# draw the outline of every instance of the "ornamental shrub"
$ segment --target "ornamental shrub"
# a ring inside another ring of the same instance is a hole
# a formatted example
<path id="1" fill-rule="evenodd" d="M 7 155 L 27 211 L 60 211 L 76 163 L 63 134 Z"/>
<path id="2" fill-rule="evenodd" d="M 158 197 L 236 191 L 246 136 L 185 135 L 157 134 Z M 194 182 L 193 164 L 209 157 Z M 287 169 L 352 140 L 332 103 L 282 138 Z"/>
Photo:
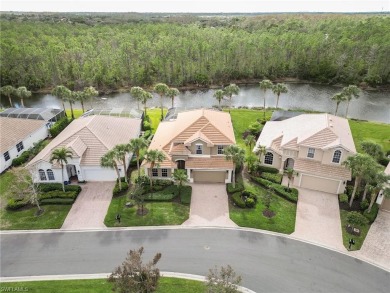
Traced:
<path id="1" fill-rule="evenodd" d="M 355 211 L 354 211 L 347 213 L 347 222 L 352 225 L 363 226 L 368 224 L 368 219 L 360 213 Z"/>
<path id="2" fill-rule="evenodd" d="M 374 203 L 371 209 L 371 211 L 372 212 L 368 213 L 368 210 L 365 210 L 363 214 L 369 221 L 369 223 L 373 223 L 375 220 L 377 216 L 379 209 L 379 205 L 375 203 Z"/>
<path id="3" fill-rule="evenodd" d="M 50 134 L 53 138 L 55 137 L 61 132 L 69 125 L 72 120 L 68 120 L 68 118 L 67 117 L 63 117 L 54 124 L 49 130 Z"/>
<path id="4" fill-rule="evenodd" d="M 237 192 L 232 195 L 232 200 L 235 205 L 241 208 L 245 208 L 246 206 L 246 205 L 242 198 L 241 197 L 241 192 Z"/>
<path id="5" fill-rule="evenodd" d="M 360 205 L 360 209 L 363 211 L 365 211 L 369 206 L 369 202 L 366 198 L 365 200 L 361 201 Z"/>
<path id="6" fill-rule="evenodd" d="M 271 173 L 276 174 L 280 173 L 279 172 L 279 170 L 275 168 L 271 167 L 264 166 L 259 164 L 259 165 L 256 166 L 256 172 L 262 173 L 263 172 Z"/>
<path id="7" fill-rule="evenodd" d="M 236 183 L 234 188 L 233 189 L 233 185 L 232 183 L 228 183 L 227 186 L 227 192 L 229 193 L 233 193 L 238 192 L 244 190 L 244 187 L 242 183 Z"/>
<path id="8" fill-rule="evenodd" d="M 282 182 L 283 175 L 279 173 L 275 173 L 263 172 L 259 176 L 269 181 L 279 184 Z"/>
<path id="9" fill-rule="evenodd" d="M 22 208 L 30 204 L 26 201 L 22 199 L 9 199 L 7 204 L 6 207 L 7 210 L 17 210 Z"/>
<path id="10" fill-rule="evenodd" d="M 246 207 L 251 208 L 253 208 L 256 204 L 256 203 L 253 198 L 247 198 L 245 202 Z"/>
<path id="11" fill-rule="evenodd" d="M 29 158 L 31 154 L 30 150 L 26 150 L 18 157 L 12 160 L 12 166 L 14 167 L 19 166 L 23 164 L 28 161 Z"/>
<path id="12" fill-rule="evenodd" d="M 348 201 L 348 195 L 343 193 L 341 194 L 339 194 L 339 199 L 340 203 L 347 203 Z"/>
<path id="13" fill-rule="evenodd" d="M 113 190 L 113 196 L 116 196 L 122 193 L 123 192 L 127 191 L 129 186 L 128 187 L 128 183 L 124 182 L 121 183 L 121 189 L 119 189 L 119 182 L 116 182 L 115 186 Z"/>

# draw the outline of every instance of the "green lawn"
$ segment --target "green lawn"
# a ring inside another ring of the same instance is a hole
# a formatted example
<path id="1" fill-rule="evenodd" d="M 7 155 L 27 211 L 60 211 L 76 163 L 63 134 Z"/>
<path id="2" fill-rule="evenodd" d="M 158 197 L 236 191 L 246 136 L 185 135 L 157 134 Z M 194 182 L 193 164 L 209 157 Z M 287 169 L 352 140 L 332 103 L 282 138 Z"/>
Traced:
<path id="1" fill-rule="evenodd" d="M 73 111 L 75 118 L 78 118 L 83 114 L 82 109 L 73 109 Z M 68 117 L 71 117 L 71 113 L 70 109 L 66 109 L 66 113 Z"/>
<path id="2" fill-rule="evenodd" d="M 9 188 L 11 185 L 15 177 L 11 172 L 10 172 L 7 171 L 0 175 L 0 210 L 5 206 L 9 197 Z"/>
<path id="3" fill-rule="evenodd" d="M 347 232 L 345 228 L 347 225 L 347 217 L 348 211 L 342 210 L 340 210 L 341 224 L 343 238 L 343 242 L 344 246 L 348 249 L 349 245 L 349 239 L 351 238 L 355 240 L 355 245 L 351 245 L 351 251 L 360 249 L 370 228 L 370 224 L 364 225 L 366 226 L 361 227 L 361 235 L 359 236 L 352 235 Z"/>
<path id="4" fill-rule="evenodd" d="M 155 133 L 159 124 L 161 120 L 161 109 L 159 108 L 155 108 L 153 109 L 147 109 L 147 115 L 150 117 L 151 121 L 152 133 Z M 165 107 L 163 110 L 164 116 L 165 117 L 166 112 L 167 114 L 167 110 Z"/>
<path id="5" fill-rule="evenodd" d="M 91 280 L 70 280 L 48 281 L 13 282 L 1 284 L 2 288 L 11 288 L 7 291 L 11 292 L 16 291 L 47 293 L 59 292 L 66 293 L 82 293 L 86 292 L 103 293 L 112 292 L 112 284 L 103 279 L 93 279 Z M 160 278 L 158 287 L 155 293 L 165 293 L 188 292 L 198 293 L 205 292 L 205 286 L 203 282 L 176 278 L 170 278 L 164 277 Z"/>
<path id="6" fill-rule="evenodd" d="M 37 217 L 35 215 L 37 208 L 32 208 L 24 210 L 12 211 L 8 211 L 3 208 L 0 215 L 1 220 L 0 223 L 0 230 L 10 230 L 21 229 L 25 230 L 36 229 L 57 229 L 61 227 L 72 205 L 45 205 L 41 207 L 43 207 L 45 211 L 43 214 Z"/>
<path id="7" fill-rule="evenodd" d="M 124 195 L 119 197 L 113 198 L 110 205 L 104 222 L 107 227 L 116 227 L 139 226 L 149 226 L 172 225 L 180 225 L 189 218 L 189 214 L 190 206 L 181 204 L 174 202 L 149 202 L 145 203 L 144 207 L 149 210 L 148 214 L 143 216 L 136 215 L 137 207 L 135 206 L 130 208 L 126 208 L 125 205 L 128 196 Z M 118 212 L 121 216 L 121 223 L 117 223 L 115 217 Z"/>
<path id="8" fill-rule="evenodd" d="M 379 144 L 383 147 L 384 151 L 390 151 L 390 124 L 385 124 L 373 122 L 369 122 L 349 120 L 349 122 L 352 133 L 357 151 L 360 152 L 361 150 L 360 145 L 362 141 L 369 140 Z"/>
<path id="9" fill-rule="evenodd" d="M 290 234 L 294 232 L 295 226 L 296 211 L 297 205 L 286 200 L 276 195 L 273 196 L 273 200 L 271 204 L 270 210 L 276 213 L 276 215 L 270 219 L 266 218 L 262 213 L 265 209 L 262 199 L 266 191 L 265 189 L 245 179 L 244 184 L 245 188 L 258 196 L 258 202 L 255 208 L 251 209 L 241 209 L 230 204 L 230 217 L 235 223 L 241 227 L 248 227 L 272 231 L 281 233 Z"/>

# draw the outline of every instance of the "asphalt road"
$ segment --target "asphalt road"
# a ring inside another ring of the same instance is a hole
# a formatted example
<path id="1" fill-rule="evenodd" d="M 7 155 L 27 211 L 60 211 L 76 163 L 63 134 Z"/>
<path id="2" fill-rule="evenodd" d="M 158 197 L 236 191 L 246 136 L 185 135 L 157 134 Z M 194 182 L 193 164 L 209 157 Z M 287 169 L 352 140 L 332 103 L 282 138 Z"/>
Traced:
<path id="1" fill-rule="evenodd" d="M 258 292 L 387 292 L 390 287 L 390 273 L 377 267 L 337 252 L 281 236 L 241 230 L 212 228 L 208 229 L 180 229 L 132 230 L 81 232 L 30 233 L 16 234 L 1 234 L 1 277 L 76 274 L 109 273 L 124 260 L 128 251 L 143 246 L 146 250 L 144 260 L 148 260 L 157 252 L 162 252 L 162 258 L 158 265 L 160 270 L 201 275 L 206 275 L 209 268 L 229 264 L 243 277 L 243 286 Z"/>

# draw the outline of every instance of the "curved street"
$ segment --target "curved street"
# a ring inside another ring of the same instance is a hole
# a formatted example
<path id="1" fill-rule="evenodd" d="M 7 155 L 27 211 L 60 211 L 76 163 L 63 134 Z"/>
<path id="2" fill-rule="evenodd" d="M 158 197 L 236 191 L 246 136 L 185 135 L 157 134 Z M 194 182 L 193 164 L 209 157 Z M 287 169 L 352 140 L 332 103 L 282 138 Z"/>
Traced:
<path id="1" fill-rule="evenodd" d="M 121 229 L 98 231 L 74 231 L 1 232 L 1 277 L 80 274 L 108 273 L 121 264 L 129 250 L 144 246 L 146 251 L 144 260 L 148 261 L 157 251 L 163 254 L 158 266 L 160 270 L 200 275 L 206 275 L 209 268 L 229 264 L 243 277 L 243 286 L 258 292 L 386 292 L 390 286 L 390 273 L 378 267 L 338 252 L 280 235 L 240 229 L 206 228 L 154 228 Z"/>

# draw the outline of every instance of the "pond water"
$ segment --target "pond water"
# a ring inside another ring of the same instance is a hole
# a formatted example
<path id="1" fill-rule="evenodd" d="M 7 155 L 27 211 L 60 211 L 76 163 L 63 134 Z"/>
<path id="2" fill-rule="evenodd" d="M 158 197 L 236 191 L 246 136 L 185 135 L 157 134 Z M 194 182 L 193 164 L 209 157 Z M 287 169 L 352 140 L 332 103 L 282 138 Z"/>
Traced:
<path id="1" fill-rule="evenodd" d="M 300 109 L 334 113 L 336 105 L 330 99 L 333 95 L 341 90 L 341 88 L 331 86 L 300 83 L 302 84 L 287 84 L 288 90 L 287 94 L 281 94 L 279 102 L 279 107 L 285 109 Z M 348 116 L 352 118 L 390 123 L 390 92 L 375 92 L 361 91 L 359 99 L 353 99 L 350 103 Z M 209 107 L 219 104 L 213 96 L 215 90 L 211 89 L 204 90 L 182 91 L 179 96 L 175 98 L 175 106 L 180 107 L 189 108 Z M 232 97 L 232 106 L 262 107 L 264 94 L 257 85 L 248 85 L 244 86 L 240 86 L 240 94 Z M 93 108 L 100 108 L 137 107 L 137 102 L 127 93 L 115 93 L 117 94 L 104 95 L 93 99 Z M 37 94 L 24 101 L 26 107 L 48 107 L 61 108 L 61 101 L 57 98 L 49 94 Z M 276 97 L 271 91 L 267 91 L 266 96 L 266 107 L 275 107 L 276 103 Z M 156 94 L 153 99 L 148 102 L 147 107 L 159 107 L 160 103 L 159 97 Z M 337 115 L 345 116 L 346 103 L 341 103 Z M 9 106 L 7 97 L 1 97 L 1 105 L 6 107 Z M 165 97 L 163 103 L 165 107 L 171 107 L 171 100 Z M 19 101 L 14 98 L 14 103 L 16 107 L 20 106 Z M 229 100 L 224 100 L 220 105 L 229 105 Z M 87 109 L 90 107 L 89 100 L 85 103 Z M 74 108 L 81 108 L 80 104 L 76 103 Z M 69 107 L 68 102 L 65 107 Z"/>

